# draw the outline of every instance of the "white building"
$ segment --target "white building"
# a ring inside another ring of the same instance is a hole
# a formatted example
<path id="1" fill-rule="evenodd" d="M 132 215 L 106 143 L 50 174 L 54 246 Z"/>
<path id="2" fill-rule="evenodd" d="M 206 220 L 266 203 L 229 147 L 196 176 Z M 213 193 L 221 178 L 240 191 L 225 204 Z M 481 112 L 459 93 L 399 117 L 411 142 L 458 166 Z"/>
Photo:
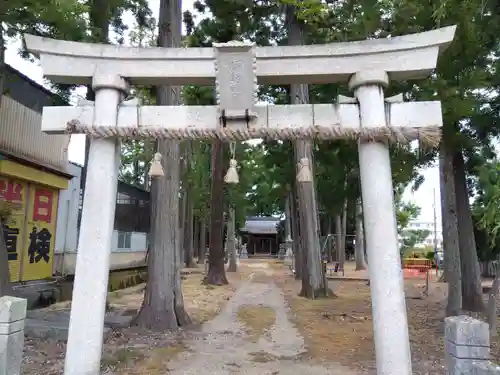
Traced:
<path id="1" fill-rule="evenodd" d="M 70 162 L 68 166 L 68 171 L 75 176 L 69 183 L 68 189 L 61 191 L 59 199 L 54 256 L 54 274 L 64 275 L 73 274 L 76 263 L 76 255 L 78 243 L 78 224 L 79 208 L 81 204 L 80 190 L 81 166 Z M 110 268 L 113 269 L 125 268 L 144 263 L 147 246 L 147 242 L 146 233 L 132 232 L 122 232 L 115 230 L 112 237 L 112 255 Z M 120 193 L 118 193 L 117 200 L 126 199 L 126 196 L 120 198 Z"/>
<path id="2" fill-rule="evenodd" d="M 434 246 L 435 238 L 437 241 L 437 245 L 438 249 L 442 249 L 443 240 L 441 223 L 430 221 L 411 221 L 408 226 L 405 230 L 425 230 L 429 231 L 429 235 L 425 239 L 425 240 L 417 244 L 416 247 L 421 248 L 425 247 Z"/>

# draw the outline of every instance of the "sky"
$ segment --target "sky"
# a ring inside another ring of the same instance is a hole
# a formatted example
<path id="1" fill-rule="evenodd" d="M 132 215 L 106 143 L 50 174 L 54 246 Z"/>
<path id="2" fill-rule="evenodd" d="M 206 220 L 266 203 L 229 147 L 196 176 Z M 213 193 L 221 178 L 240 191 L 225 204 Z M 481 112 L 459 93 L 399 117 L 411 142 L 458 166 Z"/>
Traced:
<path id="1" fill-rule="evenodd" d="M 425 180 L 423 184 L 417 191 L 413 193 L 408 189 L 405 193 L 404 200 L 413 202 L 421 208 L 421 213 L 418 219 L 420 221 L 432 222 L 434 217 L 434 201 L 437 202 L 437 223 L 439 228 L 441 225 L 439 179 L 439 172 L 436 163 L 433 167 L 422 170 Z M 12 66 L 33 80 L 48 87 L 47 82 L 44 81 L 42 69 L 37 62 L 34 63 L 23 59 L 19 56 L 18 52 L 20 45 L 19 41 L 12 41 L 7 46 L 5 55 L 6 63 Z M 72 135 L 68 151 L 68 156 L 70 161 L 80 164 L 84 163 L 85 135 Z M 159 6 L 159 0 L 149 0 L 150 7 L 157 19 Z M 183 10 L 191 10 L 193 7 L 194 0 L 183 0 Z M 132 25 L 134 21 L 131 15 L 127 14 L 124 18 L 124 22 L 129 25 Z M 76 91 L 76 96 L 85 96 L 85 89 Z"/>

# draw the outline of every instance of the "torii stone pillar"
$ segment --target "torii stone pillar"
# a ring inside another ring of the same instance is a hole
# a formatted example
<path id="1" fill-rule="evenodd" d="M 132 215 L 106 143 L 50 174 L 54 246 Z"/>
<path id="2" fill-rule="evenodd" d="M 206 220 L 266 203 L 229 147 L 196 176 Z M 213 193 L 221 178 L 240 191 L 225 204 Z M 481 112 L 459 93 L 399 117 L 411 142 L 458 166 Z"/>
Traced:
<path id="1" fill-rule="evenodd" d="M 114 137 L 106 139 L 96 139 L 91 141 L 87 166 L 87 176 L 73 289 L 71 310 L 64 375 L 96 375 L 100 373 L 100 363 L 103 339 L 104 322 L 110 265 L 110 257 L 114 224 L 119 166 L 120 162 L 120 141 Z M 92 79 L 92 87 L 95 92 L 94 123 L 104 125 L 117 124 L 118 107 L 127 89 L 126 82 L 114 73 L 97 72 Z"/>
<path id="2" fill-rule="evenodd" d="M 359 162 L 363 210 L 369 266 L 375 348 L 378 375 L 412 375 L 412 369 L 404 288 L 398 240 L 389 149 L 387 143 L 359 141 Z M 374 128 L 386 125 L 385 103 L 383 89 L 389 85 L 389 77 L 385 71 L 363 71 L 352 75 L 348 86 L 353 90 L 358 101 L 362 128 Z"/>

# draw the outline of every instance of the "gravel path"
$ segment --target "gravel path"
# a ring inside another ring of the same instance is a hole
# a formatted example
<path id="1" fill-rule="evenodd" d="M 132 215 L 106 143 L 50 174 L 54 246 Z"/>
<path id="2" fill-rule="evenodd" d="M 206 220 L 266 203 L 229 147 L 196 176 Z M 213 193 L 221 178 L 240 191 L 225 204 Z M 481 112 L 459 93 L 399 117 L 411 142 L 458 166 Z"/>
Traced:
<path id="1" fill-rule="evenodd" d="M 228 303 L 225 309 L 214 319 L 203 326 L 202 334 L 188 343 L 189 349 L 168 365 L 172 375 L 206 374 L 217 375 L 235 374 L 264 375 L 357 375 L 355 372 L 335 364 L 313 365 L 296 357 L 306 352 L 303 338 L 299 332 L 289 320 L 290 311 L 279 288 L 274 284 L 253 283 L 251 279 L 242 286 Z M 267 334 L 256 342 L 252 342 L 241 323 L 237 319 L 238 309 L 244 305 L 266 306 L 274 309 L 276 316 L 276 321 Z M 256 360 L 257 356 L 264 359 Z"/>

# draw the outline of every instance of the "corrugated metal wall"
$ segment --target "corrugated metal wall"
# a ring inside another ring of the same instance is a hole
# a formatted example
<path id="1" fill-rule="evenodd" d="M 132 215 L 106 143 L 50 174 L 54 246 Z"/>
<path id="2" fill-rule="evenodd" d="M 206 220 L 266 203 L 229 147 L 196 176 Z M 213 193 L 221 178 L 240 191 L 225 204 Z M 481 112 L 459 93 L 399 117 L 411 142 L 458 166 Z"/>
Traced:
<path id="1" fill-rule="evenodd" d="M 69 135 L 48 135 L 41 132 L 41 119 L 42 115 L 19 103 L 7 96 L 3 96 L 1 101 L 0 112 L 0 149 L 46 164 L 57 167 L 65 167 L 67 160 L 67 148 L 69 141 Z"/>

